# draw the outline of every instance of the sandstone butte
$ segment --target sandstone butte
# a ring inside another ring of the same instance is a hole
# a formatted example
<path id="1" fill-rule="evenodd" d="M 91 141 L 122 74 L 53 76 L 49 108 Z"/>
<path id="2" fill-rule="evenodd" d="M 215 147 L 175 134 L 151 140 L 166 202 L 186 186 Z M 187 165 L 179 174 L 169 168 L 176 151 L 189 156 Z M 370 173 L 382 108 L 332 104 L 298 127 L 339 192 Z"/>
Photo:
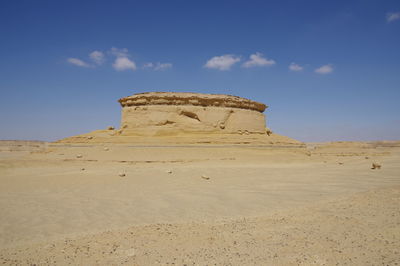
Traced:
<path id="1" fill-rule="evenodd" d="M 122 143 L 145 144 L 151 143 L 178 144 L 258 144 L 277 145 L 304 146 L 304 144 L 296 140 L 273 133 L 266 126 L 266 121 L 264 113 L 267 107 L 265 104 L 240 97 L 231 95 L 173 92 L 148 92 L 136 94 L 119 99 L 122 109 L 122 115 L 120 128 L 115 129 L 111 127 L 105 130 L 98 130 L 85 134 L 69 137 L 56 142 L 61 143 Z"/>

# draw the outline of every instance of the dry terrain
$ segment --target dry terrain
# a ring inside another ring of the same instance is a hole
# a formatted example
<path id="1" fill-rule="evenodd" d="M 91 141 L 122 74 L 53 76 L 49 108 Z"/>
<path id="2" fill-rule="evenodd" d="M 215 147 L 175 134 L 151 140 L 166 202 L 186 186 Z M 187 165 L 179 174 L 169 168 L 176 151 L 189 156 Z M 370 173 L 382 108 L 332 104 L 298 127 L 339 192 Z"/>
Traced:
<path id="1" fill-rule="evenodd" d="M 224 144 L 218 143 L 192 144 L 132 144 L 8 142 L 2 141 L 0 147 L 0 264 L 9 265 L 234 265 L 400 265 L 400 142 L 349 143 L 315 143 L 304 146 L 275 146 L 259 144 Z M 371 169 L 372 163 L 378 163 L 382 168 Z"/>

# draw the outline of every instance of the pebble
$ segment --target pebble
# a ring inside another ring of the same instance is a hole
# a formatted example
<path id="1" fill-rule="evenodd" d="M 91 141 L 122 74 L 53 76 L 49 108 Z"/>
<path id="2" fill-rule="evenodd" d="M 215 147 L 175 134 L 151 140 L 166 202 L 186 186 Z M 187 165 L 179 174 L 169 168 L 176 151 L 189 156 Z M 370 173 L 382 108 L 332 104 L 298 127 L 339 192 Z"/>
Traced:
<path id="1" fill-rule="evenodd" d="M 372 168 L 370 169 L 381 169 L 381 165 L 375 162 L 373 163 L 372 164 Z"/>

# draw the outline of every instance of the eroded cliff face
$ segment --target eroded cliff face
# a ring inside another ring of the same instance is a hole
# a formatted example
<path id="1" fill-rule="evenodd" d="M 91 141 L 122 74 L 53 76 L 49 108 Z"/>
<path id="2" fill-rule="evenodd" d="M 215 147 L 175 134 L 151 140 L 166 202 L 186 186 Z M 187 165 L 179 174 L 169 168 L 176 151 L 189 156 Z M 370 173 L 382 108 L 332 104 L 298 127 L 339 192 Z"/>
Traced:
<path id="1" fill-rule="evenodd" d="M 120 135 L 169 135 L 183 133 L 228 133 L 249 134 L 251 133 L 266 134 L 265 116 L 261 113 L 267 108 L 264 104 L 239 97 L 227 95 L 201 94 L 189 93 L 156 92 L 148 93 L 136 94 L 119 100 L 122 106 L 122 115 Z"/>
<path id="2" fill-rule="evenodd" d="M 120 128 L 111 127 L 107 130 L 98 130 L 86 134 L 70 137 L 57 142 L 62 143 L 121 143 L 142 144 L 146 143 L 175 144 L 248 144 L 275 145 L 295 147 L 304 147 L 304 144 L 295 140 L 275 134 L 266 128 L 265 117 L 263 111 L 268 107 L 264 104 L 240 97 L 228 95 L 189 93 L 157 92 L 137 94 L 119 99 L 122 109 L 121 124 Z"/>
<path id="3" fill-rule="evenodd" d="M 124 107 L 122 111 L 121 132 L 122 135 L 163 135 L 183 133 L 230 133 L 247 134 L 254 133 L 265 134 L 265 116 L 261 113 L 257 111 L 246 109 L 218 107 L 183 106 L 161 105 L 148 105 L 146 106 L 138 106 Z"/>
<path id="4" fill-rule="evenodd" d="M 168 92 L 150 92 L 148 93 L 141 93 L 119 99 L 119 101 L 122 107 L 132 106 L 155 105 L 191 106 L 214 107 L 227 107 L 252 110 L 262 112 L 268 107 L 264 104 L 237 96 L 217 94 L 186 93 Z"/>

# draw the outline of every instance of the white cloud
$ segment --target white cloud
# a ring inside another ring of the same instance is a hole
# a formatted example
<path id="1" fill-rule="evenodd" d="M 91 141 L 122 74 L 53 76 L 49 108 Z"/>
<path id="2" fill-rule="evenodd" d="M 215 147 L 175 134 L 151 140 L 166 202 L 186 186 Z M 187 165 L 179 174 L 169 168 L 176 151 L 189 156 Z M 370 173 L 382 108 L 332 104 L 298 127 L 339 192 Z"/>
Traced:
<path id="1" fill-rule="evenodd" d="M 292 71 L 296 71 L 296 72 L 304 70 L 303 69 L 303 67 L 293 62 L 289 65 L 289 69 Z"/>
<path id="2" fill-rule="evenodd" d="M 158 62 L 155 67 L 154 69 L 157 70 L 163 70 L 167 69 L 172 68 L 172 64 L 170 63 L 162 63 Z"/>
<path id="3" fill-rule="evenodd" d="M 90 65 L 85 62 L 79 59 L 75 58 L 68 58 L 67 61 L 71 64 L 82 67 L 90 67 L 88 66 Z"/>
<path id="4" fill-rule="evenodd" d="M 388 22 L 392 22 L 396 20 L 399 20 L 400 18 L 400 12 L 395 12 L 397 13 L 388 13 L 386 17 L 387 21 Z"/>
<path id="5" fill-rule="evenodd" d="M 275 64 L 276 63 L 274 60 L 263 57 L 263 54 L 257 52 L 257 53 L 250 55 L 250 59 L 244 63 L 243 64 L 242 66 L 246 68 L 254 67 L 259 66 L 270 66 Z"/>
<path id="6" fill-rule="evenodd" d="M 127 57 L 129 56 L 128 49 L 126 48 L 118 49 L 120 48 L 112 47 L 110 51 L 111 53 L 112 54 L 117 57 Z"/>
<path id="7" fill-rule="evenodd" d="M 149 63 L 145 63 L 143 66 L 144 69 L 152 69 L 156 71 L 159 70 L 165 70 L 173 67 L 172 63 L 164 63 L 156 62 L 158 63 L 147 62 Z"/>
<path id="8" fill-rule="evenodd" d="M 111 66 L 116 70 L 121 71 L 130 70 L 135 71 L 137 68 L 135 61 L 131 57 L 127 48 L 120 48 L 112 47 L 106 54 L 100 51 L 96 50 L 92 51 L 89 55 L 89 57 L 92 63 L 88 63 L 84 61 L 77 58 L 68 58 L 67 61 L 71 64 L 82 67 L 95 67 L 103 64 L 106 60 L 106 55 L 111 55 L 115 57 L 115 59 Z M 166 62 L 166 63 L 157 62 L 155 63 L 150 62 L 143 64 L 143 69 L 151 69 L 155 71 L 160 71 L 172 68 L 174 64 Z"/>
<path id="9" fill-rule="evenodd" d="M 134 71 L 135 70 L 137 69 L 135 62 L 133 60 L 129 59 L 129 55 L 130 56 L 127 48 L 123 48 L 121 49 L 113 47 L 112 47 L 110 53 L 117 57 L 112 65 L 115 70 L 120 71 L 129 70 L 129 69 Z"/>
<path id="10" fill-rule="evenodd" d="M 132 61 L 127 57 L 117 57 L 113 65 L 112 65 L 115 70 L 120 71 L 128 70 L 130 69 L 134 71 L 135 69 L 136 71 L 136 65 L 134 61 Z"/>
<path id="11" fill-rule="evenodd" d="M 316 73 L 321 74 L 328 74 L 332 72 L 333 72 L 333 68 L 331 64 L 326 64 L 328 65 L 324 65 L 316 69 L 315 70 Z"/>
<path id="12" fill-rule="evenodd" d="M 154 66 L 154 64 L 150 62 L 146 63 L 143 65 L 143 68 L 153 68 Z"/>
<path id="13" fill-rule="evenodd" d="M 89 54 L 89 56 L 97 65 L 101 65 L 105 60 L 104 54 L 100 51 L 93 51 L 93 52 Z"/>
<path id="14" fill-rule="evenodd" d="M 228 55 L 216 56 L 207 61 L 204 67 L 214 69 L 223 70 L 221 71 L 229 70 L 233 65 L 241 60 L 239 57 L 233 55 L 227 54 Z"/>

